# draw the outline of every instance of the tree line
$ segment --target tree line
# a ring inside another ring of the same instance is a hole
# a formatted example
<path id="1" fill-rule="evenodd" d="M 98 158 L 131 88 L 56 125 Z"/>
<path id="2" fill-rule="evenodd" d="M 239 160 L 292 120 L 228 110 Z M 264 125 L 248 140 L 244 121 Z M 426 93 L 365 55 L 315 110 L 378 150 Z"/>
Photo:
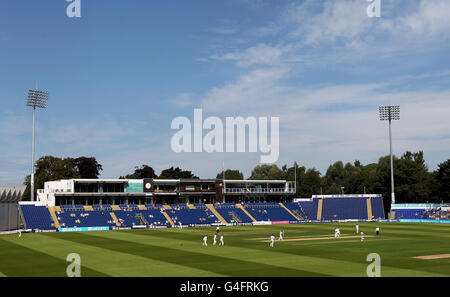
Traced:
<path id="1" fill-rule="evenodd" d="M 103 170 L 102 165 L 98 163 L 95 157 L 63 158 L 52 156 L 43 156 L 36 161 L 35 166 L 35 198 L 37 189 L 44 189 L 44 182 L 65 179 L 98 179 L 102 170 Z M 159 176 L 155 174 L 155 172 L 153 168 L 147 165 L 140 166 L 136 166 L 133 173 L 118 177 L 121 179 L 138 179 L 149 178 L 172 179 L 188 178 L 199 179 L 191 171 L 183 170 L 178 167 L 171 167 L 162 171 Z M 24 183 L 27 187 L 24 193 L 23 200 L 30 200 L 31 182 L 31 175 L 26 175 Z"/>
<path id="2" fill-rule="evenodd" d="M 378 162 L 364 165 L 357 160 L 353 163 L 338 161 L 328 167 L 324 176 L 317 169 L 300 166 L 296 163 L 291 167 L 285 165 L 280 168 L 275 165 L 259 165 L 254 168 L 249 179 L 282 179 L 294 181 L 296 174 L 297 197 L 307 198 L 319 194 L 382 194 L 385 211 L 390 210 L 391 198 L 390 156 L 379 157 Z M 440 164 L 435 171 L 429 171 L 424 159 L 423 150 L 415 153 L 407 151 L 400 158 L 394 157 L 394 180 L 396 203 L 435 203 L 450 202 L 450 159 Z"/>
<path id="3" fill-rule="evenodd" d="M 279 179 L 292 181 L 296 178 L 297 191 L 296 197 L 310 197 L 316 194 L 353 194 L 374 193 L 383 195 L 385 208 L 389 209 L 391 196 L 390 169 L 390 159 L 388 155 L 379 158 L 378 162 L 364 165 L 356 159 L 353 163 L 338 161 L 329 166 L 324 176 L 317 169 L 300 166 L 296 163 L 290 167 L 264 164 L 255 166 L 248 178 L 252 180 L 272 180 Z M 425 163 L 423 151 L 415 152 L 406 151 L 400 158 L 394 156 L 394 172 L 396 203 L 437 203 L 450 201 L 450 159 L 441 163 L 435 171 L 430 171 Z M 75 178 L 98 178 L 103 168 L 94 157 L 62 158 L 51 156 L 44 156 L 36 161 L 35 182 L 35 189 L 42 189 L 46 181 Z M 135 166 L 134 172 L 118 177 L 122 179 L 134 179 L 151 178 L 170 179 L 189 178 L 198 179 L 192 171 L 172 167 L 162 170 L 158 176 L 150 165 Z M 228 169 L 217 174 L 216 178 L 223 178 L 235 180 L 243 180 L 244 176 L 241 171 L 234 169 Z M 25 179 L 26 191 L 23 199 L 27 200 L 30 196 L 30 174 Z"/>

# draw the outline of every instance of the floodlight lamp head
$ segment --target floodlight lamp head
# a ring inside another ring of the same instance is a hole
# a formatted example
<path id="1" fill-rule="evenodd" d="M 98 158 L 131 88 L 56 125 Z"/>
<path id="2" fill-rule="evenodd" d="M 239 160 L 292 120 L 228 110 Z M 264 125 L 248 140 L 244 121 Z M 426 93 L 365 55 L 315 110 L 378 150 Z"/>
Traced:
<path id="1" fill-rule="evenodd" d="M 400 120 L 400 107 L 398 106 L 380 106 L 379 109 L 379 113 L 380 119 L 381 121 L 386 120 Z"/>
<path id="2" fill-rule="evenodd" d="M 37 90 L 29 90 L 28 92 L 28 96 L 26 101 L 26 105 L 35 108 L 46 108 L 47 106 L 48 96 L 48 92 L 41 91 Z"/>

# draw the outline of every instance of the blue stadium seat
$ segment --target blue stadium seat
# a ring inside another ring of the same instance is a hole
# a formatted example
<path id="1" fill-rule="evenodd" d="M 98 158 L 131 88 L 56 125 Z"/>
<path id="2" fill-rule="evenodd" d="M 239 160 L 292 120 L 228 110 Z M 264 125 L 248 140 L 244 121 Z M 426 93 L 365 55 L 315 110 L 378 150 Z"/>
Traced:
<path id="1" fill-rule="evenodd" d="M 367 198 L 360 198 L 357 197 L 353 198 L 329 198 L 323 199 L 322 218 L 324 220 L 340 220 L 349 219 L 366 220 L 368 219 L 367 204 Z"/>
<path id="2" fill-rule="evenodd" d="M 27 229 L 40 230 L 56 230 L 53 220 L 47 207 L 43 206 L 25 205 L 20 205 L 20 209 L 23 217 L 25 226 Z"/>
<path id="3" fill-rule="evenodd" d="M 245 209 L 258 221 L 290 221 L 297 220 L 292 215 L 277 203 L 249 203 L 245 204 Z"/>

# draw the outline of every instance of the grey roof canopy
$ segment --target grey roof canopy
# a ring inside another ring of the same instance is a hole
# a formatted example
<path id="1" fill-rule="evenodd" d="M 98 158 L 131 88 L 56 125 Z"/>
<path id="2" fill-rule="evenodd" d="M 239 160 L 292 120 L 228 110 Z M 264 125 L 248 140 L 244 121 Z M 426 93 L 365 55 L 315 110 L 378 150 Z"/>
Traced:
<path id="1" fill-rule="evenodd" d="M 0 203 L 13 203 L 17 202 L 21 200 L 26 188 L 25 184 L 20 186 L 0 186 Z"/>

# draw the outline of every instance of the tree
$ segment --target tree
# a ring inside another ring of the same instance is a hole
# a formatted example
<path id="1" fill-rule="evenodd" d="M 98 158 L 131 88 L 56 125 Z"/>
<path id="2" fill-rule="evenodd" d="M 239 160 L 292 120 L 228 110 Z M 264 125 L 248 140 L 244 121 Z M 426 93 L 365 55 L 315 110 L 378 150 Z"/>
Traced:
<path id="1" fill-rule="evenodd" d="M 142 165 L 141 167 L 137 166 L 135 166 L 135 170 L 134 173 L 119 177 L 122 179 L 136 179 L 153 178 L 157 178 L 157 176 L 153 168 L 147 165 Z"/>
<path id="2" fill-rule="evenodd" d="M 260 179 L 264 180 L 271 179 L 283 179 L 287 181 L 294 181 L 296 176 L 296 190 L 297 188 L 296 197 L 310 197 L 315 194 L 319 194 L 321 186 L 323 181 L 320 172 L 314 168 L 306 169 L 306 166 L 299 166 L 295 161 L 294 166 L 288 168 L 287 165 L 283 165 L 280 170 L 276 165 L 258 165 L 252 172 L 252 176 L 248 179 Z"/>
<path id="3" fill-rule="evenodd" d="M 437 185 L 437 189 L 439 194 L 439 197 L 441 201 L 450 201 L 450 159 L 448 159 L 448 160 L 438 165 L 438 169 L 435 173 L 435 177 Z"/>
<path id="4" fill-rule="evenodd" d="M 406 151 L 401 158 L 393 157 L 395 195 L 396 203 L 413 203 L 440 202 L 434 190 L 437 186 L 433 173 L 429 172 L 424 160 L 422 151 L 415 153 Z M 391 188 L 390 165 L 390 159 L 388 155 L 380 158 L 377 165 L 376 173 L 373 191 L 383 195 L 383 201 L 386 212 L 389 211 L 391 203 Z"/>
<path id="5" fill-rule="evenodd" d="M 355 180 L 354 180 L 356 187 L 356 189 L 354 193 L 373 193 L 377 192 L 374 189 L 376 182 L 377 175 L 376 171 L 377 169 L 377 165 L 376 163 L 372 163 L 364 166 L 361 166 L 359 172 L 358 170 L 358 174 L 354 176 Z M 358 168 L 356 165 L 354 166 Z"/>
<path id="6" fill-rule="evenodd" d="M 175 167 L 171 167 L 162 171 L 159 177 L 161 179 L 172 179 L 189 178 L 198 179 L 198 177 L 196 176 L 190 171 L 181 170 L 179 167 L 173 168 Z"/>
<path id="7" fill-rule="evenodd" d="M 296 190 L 297 188 L 296 195 L 298 197 L 310 197 L 316 194 L 320 194 L 320 189 L 322 185 L 322 178 L 320 172 L 314 168 L 310 168 L 308 169 L 304 166 L 299 167 L 296 162 L 294 165 L 297 167 L 296 171 L 294 166 L 286 170 L 286 180 L 294 180 L 296 175 Z"/>
<path id="8" fill-rule="evenodd" d="M 297 182 L 299 179 L 299 175 L 300 177 L 304 173 L 306 169 L 304 166 L 300 167 L 298 165 L 295 161 L 294 163 L 294 166 L 288 168 L 287 165 L 283 165 L 281 169 L 283 173 L 283 179 L 287 180 L 288 181 L 294 181 L 295 179 L 295 174 L 297 174 Z M 295 169 L 296 167 L 296 171 Z"/>
<path id="9" fill-rule="evenodd" d="M 284 174 L 282 170 L 277 167 L 279 166 L 275 165 L 263 164 L 262 165 L 258 165 L 253 169 L 250 177 L 248 178 L 251 180 L 271 180 L 282 179 L 284 178 Z"/>
<path id="10" fill-rule="evenodd" d="M 320 189 L 322 185 L 322 181 L 321 173 L 317 170 L 314 168 L 308 168 L 304 174 L 300 183 L 300 188 L 297 188 L 297 192 L 299 193 L 299 197 L 311 197 L 311 196 L 316 194 L 320 194 Z"/>
<path id="11" fill-rule="evenodd" d="M 373 186 L 374 193 L 381 194 L 383 198 L 383 202 L 385 213 L 389 212 L 391 203 L 391 189 L 390 184 L 391 186 L 390 177 L 390 156 L 385 156 L 379 158 L 376 168 L 375 175 L 375 182 Z M 396 156 L 393 156 L 394 168 L 394 180 L 396 177 L 396 166 L 398 159 Z"/>
<path id="12" fill-rule="evenodd" d="M 225 169 L 225 179 L 232 180 L 243 180 L 244 178 L 243 173 L 238 170 L 227 169 L 226 171 Z M 216 179 L 222 179 L 223 177 L 223 171 L 219 173 L 218 173 L 216 177 Z"/>
<path id="13" fill-rule="evenodd" d="M 341 187 L 345 187 L 344 182 L 346 175 L 346 170 L 342 161 L 338 161 L 331 165 L 329 167 L 325 175 L 324 180 L 324 193 L 331 194 L 338 194 L 342 192 Z"/>
<path id="14" fill-rule="evenodd" d="M 433 175 L 429 172 L 424 160 L 423 151 L 421 151 L 414 153 L 406 151 L 398 161 L 396 166 L 398 172 L 394 171 L 394 173 L 397 177 L 394 181 L 396 185 L 395 189 L 396 197 L 399 196 L 398 202 L 402 203 L 411 202 L 430 202 L 434 200 L 432 196 L 432 189 Z"/>
<path id="15" fill-rule="evenodd" d="M 72 158 L 68 158 L 62 159 L 57 157 L 51 156 L 45 156 L 40 158 L 36 161 L 35 168 L 35 190 L 44 188 L 44 183 L 48 181 L 53 181 L 63 179 L 80 178 L 79 172 L 76 167 L 75 160 Z M 27 186 L 25 191 L 23 200 L 30 200 L 31 179 L 30 175 L 26 176 L 24 184 Z M 35 195 L 36 198 L 36 192 Z"/>
<path id="16" fill-rule="evenodd" d="M 95 157 L 79 157 L 74 160 L 75 162 L 75 167 L 77 168 L 80 178 L 82 178 L 97 179 L 100 174 L 100 171 L 102 171 L 102 165 L 98 163 Z"/>
<path id="17" fill-rule="evenodd" d="M 348 162 L 344 165 L 343 161 L 338 161 L 329 167 L 324 178 L 324 192 L 330 194 L 341 194 L 344 189 L 344 193 L 363 193 L 364 185 L 361 185 L 362 180 L 360 175 L 364 168 L 364 166 L 357 160 L 352 164 Z"/>

